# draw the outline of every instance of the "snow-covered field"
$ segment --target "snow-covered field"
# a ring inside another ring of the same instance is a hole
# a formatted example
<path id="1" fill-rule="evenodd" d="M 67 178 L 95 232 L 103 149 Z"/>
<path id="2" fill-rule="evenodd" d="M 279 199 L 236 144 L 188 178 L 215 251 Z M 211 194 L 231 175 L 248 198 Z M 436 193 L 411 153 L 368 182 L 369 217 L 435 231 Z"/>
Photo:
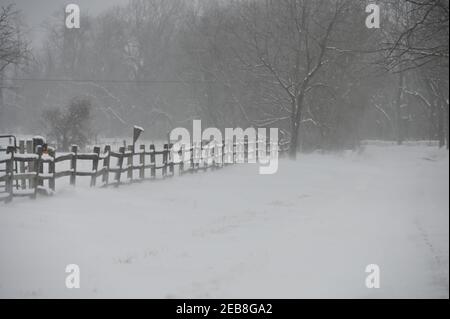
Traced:
<path id="1" fill-rule="evenodd" d="M 231 166 L 217 171 L 107 189 L 61 187 L 55 196 L 36 200 L 18 199 L 7 205 L 0 204 L 0 297 L 63 298 L 96 297 L 193 298 L 286 298 L 335 297 L 352 298 L 449 297 L 449 160 L 447 151 L 427 146 L 410 146 L 368 145 L 362 153 L 322 154 L 301 155 L 296 162 L 281 160 L 278 173 L 271 175 L 258 175 L 257 164 Z M 66 264 L 79 264 L 81 272 L 81 289 L 66 289 Z M 367 264 L 377 264 L 380 268 L 380 289 L 368 289 L 365 285 Z"/>

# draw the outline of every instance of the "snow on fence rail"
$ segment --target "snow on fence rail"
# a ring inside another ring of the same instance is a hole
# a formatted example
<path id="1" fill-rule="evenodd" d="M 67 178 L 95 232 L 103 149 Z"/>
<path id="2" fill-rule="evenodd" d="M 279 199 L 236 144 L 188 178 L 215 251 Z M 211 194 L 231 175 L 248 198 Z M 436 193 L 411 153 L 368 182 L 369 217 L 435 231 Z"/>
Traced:
<path id="1" fill-rule="evenodd" d="M 258 143 L 250 143 L 246 140 L 230 143 L 227 150 L 225 141 L 217 145 L 222 151 L 214 154 L 216 148 L 208 147 L 208 143 L 201 143 L 195 144 L 189 148 L 182 146 L 178 154 L 182 159 L 175 162 L 171 144 L 164 144 L 163 150 L 156 150 L 155 145 L 151 144 L 147 150 L 146 145 L 140 145 L 137 152 L 132 145 L 120 147 L 117 153 L 112 151 L 110 145 L 105 146 L 102 153 L 99 146 L 94 147 L 92 153 L 80 153 L 76 145 L 71 146 L 71 152 L 58 154 L 52 151 L 44 154 L 40 145 L 33 153 L 33 141 L 19 141 L 18 150 L 11 146 L 6 149 L 6 157 L 0 159 L 0 164 L 6 165 L 5 174 L 0 176 L 0 183 L 4 182 L 4 190 L 0 190 L 5 196 L 0 197 L 0 201 L 9 202 L 15 197 L 29 197 L 35 199 L 38 194 L 48 195 L 53 193 L 56 188 L 56 180 L 65 177 L 69 177 L 69 183 L 74 186 L 77 184 L 77 177 L 90 177 L 90 187 L 97 187 L 97 179 L 101 177 L 101 187 L 116 186 L 121 184 L 160 179 L 174 176 L 177 169 L 178 175 L 221 168 L 235 162 L 239 156 L 244 163 L 249 161 L 249 148 L 255 151 L 257 161 L 259 156 L 270 150 L 268 140 L 265 149 L 258 149 Z M 281 143 L 276 145 L 278 152 L 283 153 L 287 151 L 287 143 Z M 57 164 L 66 164 L 67 168 L 63 170 L 57 170 Z M 91 169 L 86 169 L 86 161 L 91 163 Z M 195 155 L 201 160 L 194 161 Z M 224 160 L 232 156 L 230 161 Z M 126 180 L 122 179 L 123 175 L 126 175 Z M 221 155 L 221 161 L 216 157 Z M 111 165 L 114 160 L 116 165 Z"/>

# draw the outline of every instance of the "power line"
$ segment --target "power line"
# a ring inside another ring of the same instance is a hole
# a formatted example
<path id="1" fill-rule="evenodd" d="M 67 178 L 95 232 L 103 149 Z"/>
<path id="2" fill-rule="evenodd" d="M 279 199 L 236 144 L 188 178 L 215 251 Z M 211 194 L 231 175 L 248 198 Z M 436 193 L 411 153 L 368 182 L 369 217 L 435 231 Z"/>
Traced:
<path id="1" fill-rule="evenodd" d="M 93 79 L 72 79 L 60 78 L 62 79 L 54 78 L 8 78 L 7 81 L 11 81 L 42 82 L 65 82 L 88 83 L 90 82 L 95 83 L 125 83 L 148 84 L 201 84 L 218 83 L 214 81 L 196 80 L 119 80 L 115 79 L 111 80 Z"/>

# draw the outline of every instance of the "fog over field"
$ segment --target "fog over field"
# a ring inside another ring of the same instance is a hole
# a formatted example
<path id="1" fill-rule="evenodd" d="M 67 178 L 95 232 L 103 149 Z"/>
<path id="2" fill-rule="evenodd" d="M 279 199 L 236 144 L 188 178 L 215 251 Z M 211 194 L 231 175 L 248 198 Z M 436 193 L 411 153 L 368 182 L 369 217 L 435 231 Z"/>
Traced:
<path id="1" fill-rule="evenodd" d="M 0 298 L 15 298 L 449 298 L 449 1 L 443 0 L 93 0 L 0 0 Z"/>
<path id="2" fill-rule="evenodd" d="M 31 202 L 28 198 L 15 202 L 3 209 L 0 218 L 1 297 L 45 298 L 50 297 L 78 298 L 127 297 L 150 298 L 448 298 L 448 222 L 448 152 L 425 146 L 369 146 L 360 154 L 349 153 L 338 155 L 311 154 L 303 156 L 296 162 L 281 160 L 279 172 L 270 176 L 259 175 L 251 164 L 154 183 L 144 183 L 115 189 L 63 188 L 53 197 Z M 67 290 L 63 281 L 65 264 L 76 263 L 81 269 L 81 289 Z M 380 289 L 369 289 L 365 286 L 366 266 L 374 263 L 380 266 Z"/>

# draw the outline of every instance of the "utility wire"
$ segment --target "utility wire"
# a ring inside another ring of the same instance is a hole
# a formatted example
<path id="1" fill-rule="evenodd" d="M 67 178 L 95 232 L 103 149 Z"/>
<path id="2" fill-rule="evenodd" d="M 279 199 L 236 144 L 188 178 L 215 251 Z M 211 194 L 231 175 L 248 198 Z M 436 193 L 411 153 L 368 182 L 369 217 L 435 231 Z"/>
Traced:
<path id="1" fill-rule="evenodd" d="M 7 78 L 6 81 L 17 81 L 40 82 L 73 82 L 84 83 L 88 82 L 99 83 L 121 83 L 154 84 L 159 84 L 157 83 L 166 84 L 184 84 L 188 83 L 193 84 L 201 84 L 218 83 L 214 81 L 194 80 L 119 80 L 85 79 L 86 80 L 80 79 L 67 79 L 61 78 L 63 79 L 53 78 Z"/>

